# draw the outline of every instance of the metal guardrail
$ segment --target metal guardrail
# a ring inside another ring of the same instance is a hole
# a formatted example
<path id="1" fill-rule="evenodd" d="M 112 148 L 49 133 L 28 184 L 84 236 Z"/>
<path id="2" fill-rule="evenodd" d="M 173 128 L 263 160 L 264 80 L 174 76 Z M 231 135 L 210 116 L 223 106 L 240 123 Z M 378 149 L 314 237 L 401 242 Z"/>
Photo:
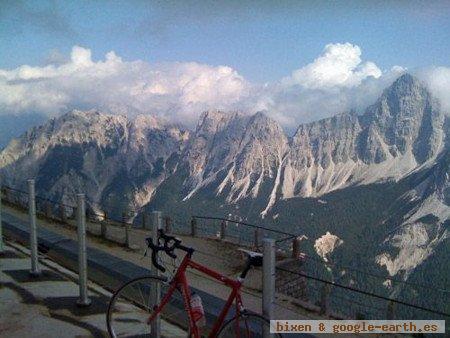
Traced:
<path id="1" fill-rule="evenodd" d="M 285 260 L 294 260 L 295 268 L 285 268 L 278 262 L 275 270 L 276 280 L 276 291 L 288 295 L 298 295 L 307 294 L 305 301 L 309 303 L 306 307 L 317 308 L 319 312 L 325 314 L 334 312 L 337 304 L 347 303 L 353 306 L 345 310 L 344 317 L 372 316 L 376 313 L 383 313 L 383 317 L 395 317 L 394 305 L 403 306 L 445 317 L 449 317 L 449 313 L 405 301 L 380 295 L 336 282 L 320 276 L 315 276 L 302 270 L 301 264 L 313 264 L 323 267 L 324 263 L 317 258 L 310 257 L 301 252 L 300 241 L 297 235 L 282 231 L 233 219 L 218 217 L 194 215 L 188 224 L 174 224 L 169 216 L 161 217 L 161 224 L 167 231 L 172 233 L 225 241 L 261 251 L 263 246 L 263 237 L 272 237 L 277 248 L 277 257 L 281 256 Z M 122 213 L 122 218 L 109 217 L 105 212 L 99 213 L 88 207 L 86 211 L 86 217 L 89 222 L 100 224 L 102 230 L 100 236 L 107 238 L 107 227 L 112 226 L 124 228 L 124 244 L 129 246 L 129 235 L 132 227 L 151 230 L 153 223 L 150 215 L 142 208 L 137 215 L 136 210 Z M 61 222 L 66 222 L 75 220 L 77 213 L 77 206 L 50 200 L 36 195 L 36 214 L 40 216 Z M 6 204 L 11 204 L 24 210 L 28 209 L 29 198 L 29 192 L 5 186 L 1 186 L 2 196 Z M 336 264 L 336 266 L 351 272 L 356 275 L 365 275 L 378 279 L 389 280 L 393 283 L 399 283 L 406 287 L 415 288 L 421 287 L 431 292 L 440 292 L 448 296 L 449 290 L 435 289 L 429 285 L 423 285 L 395 279 L 388 276 L 382 276 L 349 267 L 341 266 Z M 376 304 L 371 301 L 366 301 L 354 295 L 363 296 L 378 300 Z M 1 202 L 0 204 L 0 226 L 1 224 Z M 0 250 L 1 248 L 1 226 L 0 228 Z M 97 204 L 97 210 L 102 208 Z M 338 295 L 335 290 L 341 290 Z M 353 307 L 359 310 L 354 312 Z M 296 300 L 302 304 L 301 299 Z"/>
<path id="2" fill-rule="evenodd" d="M 217 238 L 223 241 L 227 241 L 252 248 L 257 251 L 262 251 L 262 239 L 266 237 L 274 239 L 278 250 L 283 250 L 287 252 L 294 249 L 296 240 L 298 236 L 294 234 L 262 226 L 252 224 L 228 218 L 195 215 L 191 217 L 190 228 L 190 235 L 194 237 L 208 237 Z M 292 244 L 289 244 L 291 240 Z"/>
<path id="3" fill-rule="evenodd" d="M 85 197 L 83 193 L 77 195 L 76 216 L 76 222 L 78 237 L 78 265 L 79 287 L 79 297 L 76 303 L 79 306 L 89 306 L 91 303 L 88 294 L 87 282 L 88 278 L 87 261 L 86 238 L 86 220 Z M 269 319 L 272 319 L 274 305 L 275 283 L 274 275 L 275 267 L 275 261 L 274 240 L 268 239 L 264 239 L 264 252 L 265 254 L 263 267 L 262 280 L 263 287 L 266 292 L 263 296 L 263 312 L 267 315 Z M 28 180 L 28 193 L 20 192 L 20 194 L 27 194 L 30 232 L 31 267 L 30 274 L 38 279 L 41 275 L 38 258 L 38 240 L 36 222 L 36 207 L 35 184 L 35 180 Z M 152 212 L 153 226 L 153 236 L 157 237 L 157 230 L 162 228 L 162 213 L 157 211 Z M 1 217 L 2 188 L 0 184 L 0 241 L 4 240 L 1 231 L 2 228 Z M 152 324 L 157 326 L 152 330 L 158 334 L 155 336 L 160 336 L 160 328 L 159 321 L 157 320 Z M 159 290 L 155 290 L 156 297 L 160 298 Z M 155 270 L 157 274 L 159 270 Z M 9 204 L 12 201 L 8 200 Z"/>

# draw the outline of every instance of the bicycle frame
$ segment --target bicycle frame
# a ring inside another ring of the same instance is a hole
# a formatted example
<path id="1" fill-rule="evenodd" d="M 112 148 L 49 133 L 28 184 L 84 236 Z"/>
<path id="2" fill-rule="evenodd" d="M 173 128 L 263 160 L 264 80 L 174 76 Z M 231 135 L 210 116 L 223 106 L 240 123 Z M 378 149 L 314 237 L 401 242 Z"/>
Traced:
<path id="1" fill-rule="evenodd" d="M 181 286 L 185 308 L 188 313 L 191 332 L 195 338 L 200 338 L 200 332 L 193 318 L 192 310 L 190 304 L 191 297 L 189 285 L 186 276 L 186 272 L 187 268 L 191 268 L 201 272 L 221 282 L 232 289 L 227 300 L 225 305 L 215 323 L 208 337 L 216 337 L 223 324 L 234 300 L 236 305 L 236 316 L 243 310 L 242 300 L 240 290 L 242 283 L 240 280 L 234 280 L 191 260 L 190 256 L 186 254 L 171 282 L 171 285 L 167 293 L 162 299 L 160 304 L 148 319 L 149 324 L 162 310 L 169 301 L 175 290 Z"/>

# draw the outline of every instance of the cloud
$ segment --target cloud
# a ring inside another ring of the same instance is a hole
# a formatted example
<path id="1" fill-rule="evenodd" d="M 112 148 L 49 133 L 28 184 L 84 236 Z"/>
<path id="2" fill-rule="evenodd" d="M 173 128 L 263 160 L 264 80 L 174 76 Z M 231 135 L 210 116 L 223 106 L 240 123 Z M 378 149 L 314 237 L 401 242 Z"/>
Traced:
<path id="1" fill-rule="evenodd" d="M 0 69 L 0 114 L 36 112 L 51 115 L 58 115 L 72 109 L 90 109 L 95 108 L 114 113 L 130 114 L 147 113 L 159 115 L 174 121 L 193 126 L 202 112 L 209 109 L 238 110 L 251 113 L 263 110 L 289 131 L 294 131 L 298 124 L 315 120 L 352 109 L 362 111 L 376 100 L 384 89 L 392 83 L 405 69 L 399 65 L 383 71 L 372 61 L 363 60 L 360 47 L 349 43 L 326 44 L 322 54 L 310 63 L 294 71 L 288 76 L 275 82 L 262 85 L 249 82 L 235 70 L 227 66 L 214 66 L 192 62 L 175 62 L 154 64 L 142 61 L 125 61 L 113 51 L 106 54 L 103 60 L 93 60 L 91 50 L 78 46 L 74 46 L 68 59 L 56 51 L 45 66 L 37 67 L 26 65 L 10 70 Z M 417 73 L 441 101 L 444 108 L 450 112 L 450 68 L 436 67 L 423 70 Z"/>
<path id="2" fill-rule="evenodd" d="M 224 66 L 215 67 L 194 62 L 182 63 L 151 64 L 141 61 L 126 62 L 113 52 L 107 53 L 104 60 L 92 61 L 91 50 L 74 45 L 69 61 L 60 65 L 52 64 L 42 67 L 33 67 L 25 65 L 12 70 L 0 70 L 0 111 L 17 113 L 29 111 L 38 111 L 53 115 L 61 113 L 73 108 L 97 108 L 127 113 L 140 112 L 154 113 L 192 124 L 204 109 L 233 109 L 245 93 L 249 84 L 232 68 Z"/>
<path id="3" fill-rule="evenodd" d="M 255 101 L 254 107 L 267 111 L 289 129 L 294 129 L 301 122 L 306 122 L 315 120 L 352 109 L 360 111 L 375 101 L 385 87 L 391 83 L 405 70 L 397 65 L 390 70 L 383 72 L 374 62 L 361 60 L 362 53 L 360 47 L 349 43 L 327 44 L 321 55 L 312 62 L 299 69 L 293 71 L 291 75 L 282 79 L 277 83 L 267 85 Z"/>
<path id="4" fill-rule="evenodd" d="M 290 77 L 286 78 L 281 82 L 286 85 L 291 85 L 298 84 L 309 89 L 317 89 L 330 88 L 335 86 L 344 87 L 352 87 L 361 83 L 361 81 L 368 77 L 379 78 L 382 74 L 381 70 L 372 62 L 362 62 L 361 57 L 361 47 L 348 43 L 327 44 L 322 55 L 317 58 L 311 63 L 304 67 L 294 71 Z"/>
<path id="5" fill-rule="evenodd" d="M 445 113 L 450 114 L 450 67 L 430 67 L 432 68 L 422 69 L 417 72 L 418 77 L 425 82 L 432 93 L 440 102 L 443 109 Z"/>

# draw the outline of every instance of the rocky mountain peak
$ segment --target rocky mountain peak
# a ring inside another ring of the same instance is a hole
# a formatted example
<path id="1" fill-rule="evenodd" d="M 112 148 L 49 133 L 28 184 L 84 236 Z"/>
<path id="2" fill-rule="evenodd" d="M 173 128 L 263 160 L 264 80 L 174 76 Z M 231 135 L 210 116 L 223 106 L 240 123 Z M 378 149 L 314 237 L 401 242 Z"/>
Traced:
<path id="1" fill-rule="evenodd" d="M 19 138 L 12 141 L 0 155 L 0 171 L 6 182 L 16 186 L 24 186 L 23 178 L 36 177 L 36 188 L 41 195 L 65 200 L 79 191 L 85 192 L 92 208 L 96 209 L 95 203 L 122 204 L 141 206 L 149 201 L 155 188 L 160 184 L 173 165 L 166 164 L 169 159 L 180 152 L 186 140 L 186 133 L 175 126 L 150 115 L 137 116 L 133 121 L 124 116 L 107 114 L 96 110 L 86 111 L 75 110 L 56 118 L 51 119 L 41 126 L 33 128 Z"/>
<path id="2" fill-rule="evenodd" d="M 210 110 L 202 113 L 199 119 L 196 129 L 195 134 L 211 134 L 221 130 L 223 128 L 232 120 L 243 116 L 243 114 L 239 112 L 226 112 L 218 110 Z"/>
<path id="3" fill-rule="evenodd" d="M 71 164 L 62 170 L 65 175 L 93 176 L 92 181 L 103 186 L 95 188 L 96 200 L 110 195 L 103 189 L 112 187 L 114 177 L 127 178 L 126 187 L 142 192 L 139 205 L 150 198 L 155 188 L 169 175 L 181 175 L 183 200 L 189 199 L 201 189 L 210 190 L 234 203 L 246 198 L 257 198 L 266 202 L 265 215 L 279 198 L 317 196 L 355 184 L 367 184 L 383 180 L 400 179 L 423 164 L 436 158 L 445 146 L 444 117 L 439 107 L 423 84 L 413 76 L 404 74 L 385 90 L 378 100 L 361 115 L 351 112 L 341 114 L 314 122 L 300 125 L 290 142 L 279 124 L 262 112 L 251 115 L 236 111 L 209 110 L 202 114 L 195 130 L 190 133 L 182 128 L 154 116 L 140 115 L 131 120 L 123 116 L 106 114 L 99 111 L 73 111 L 30 131 L 10 144 L 0 155 L 0 168 L 8 166 L 10 175 L 19 177 L 18 172 L 39 173 L 46 165 L 52 168 L 48 161 L 66 157 Z M 109 173 L 103 178 L 107 166 Z M 118 194 L 121 188 L 115 189 Z"/>
<path id="4" fill-rule="evenodd" d="M 444 121 L 444 116 L 437 101 L 432 96 L 423 83 L 413 76 L 406 73 L 397 79 L 390 87 L 386 89 L 376 103 L 368 108 L 365 113 L 360 119 L 361 123 L 368 131 L 365 140 L 361 138 L 362 143 L 378 144 L 384 154 L 379 158 L 383 160 L 393 157 L 403 156 L 411 153 L 415 161 L 421 163 L 436 155 L 443 145 L 444 137 L 443 127 Z M 366 154 L 363 158 L 366 162 L 375 161 L 372 155 Z M 366 149 L 373 155 L 376 149 Z"/>
<path id="5" fill-rule="evenodd" d="M 423 104 L 427 101 L 432 101 L 432 97 L 425 84 L 409 73 L 405 73 L 395 80 L 389 87 L 385 89 L 380 97 L 374 105 L 368 108 L 368 111 L 375 113 L 372 108 L 384 103 L 388 105 L 392 113 L 400 113 L 409 108 L 414 108 L 414 104 L 418 106 Z M 411 116 L 417 111 L 413 110 L 409 112 Z M 437 102 L 433 102 L 433 104 L 437 104 Z"/>
<path id="6" fill-rule="evenodd" d="M 279 140 L 284 142 L 287 138 L 284 131 L 279 123 L 274 120 L 270 118 L 263 112 L 258 112 L 248 118 L 248 122 L 246 128 L 246 134 L 247 138 L 252 138 L 261 141 L 265 140 L 271 142 Z"/>
<path id="7" fill-rule="evenodd" d="M 424 84 L 416 77 L 406 72 L 396 79 L 393 84 L 386 90 L 390 92 L 395 92 L 401 95 L 409 95 L 418 89 L 421 90 L 427 90 Z"/>

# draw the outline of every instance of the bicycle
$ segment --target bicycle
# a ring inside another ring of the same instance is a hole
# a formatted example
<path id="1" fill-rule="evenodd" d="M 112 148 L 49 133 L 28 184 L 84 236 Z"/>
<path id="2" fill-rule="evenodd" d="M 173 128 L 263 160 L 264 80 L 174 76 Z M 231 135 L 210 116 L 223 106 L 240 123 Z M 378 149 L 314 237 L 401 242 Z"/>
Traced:
<path id="1" fill-rule="evenodd" d="M 154 267 L 164 273 L 167 269 L 159 263 L 158 253 L 163 252 L 173 259 L 177 258 L 174 250 L 182 250 L 185 254 L 178 268 L 172 278 L 153 276 L 140 277 L 127 282 L 114 293 L 108 306 L 107 319 L 107 328 L 111 337 L 136 337 L 153 336 L 158 337 L 158 331 L 161 337 L 201 337 L 201 328 L 199 324 L 199 313 L 191 305 L 192 296 L 186 274 L 188 268 L 202 272 L 230 288 L 231 291 L 223 308 L 214 323 L 207 337 L 282 337 L 278 334 L 270 334 L 270 321 L 262 316 L 250 312 L 244 309 L 241 294 L 241 288 L 248 271 L 253 267 L 262 266 L 262 254 L 253 252 L 247 252 L 247 259 L 244 269 L 238 278 L 232 279 L 192 260 L 195 249 L 183 245 L 180 239 L 166 234 L 160 229 L 155 244 L 151 237 L 145 239 L 152 252 L 151 259 Z M 235 315 L 229 319 L 225 319 L 235 303 Z"/>

